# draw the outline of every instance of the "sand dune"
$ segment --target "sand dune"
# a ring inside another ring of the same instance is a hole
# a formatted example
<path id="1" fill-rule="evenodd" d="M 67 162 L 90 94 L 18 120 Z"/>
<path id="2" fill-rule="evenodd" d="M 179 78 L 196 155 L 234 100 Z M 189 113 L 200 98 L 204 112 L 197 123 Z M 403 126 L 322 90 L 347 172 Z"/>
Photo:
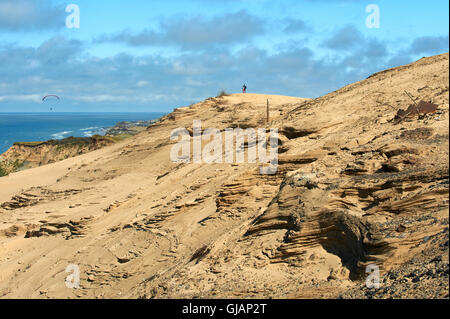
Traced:
<path id="1" fill-rule="evenodd" d="M 143 132 L 122 142 L 73 158 L 0 178 L 0 298 L 314 298 L 405 297 L 448 298 L 448 161 L 449 131 L 448 54 L 420 59 L 417 63 L 385 71 L 316 99 L 254 94 L 237 94 L 209 99 L 191 106 L 177 109 Z M 259 175 L 258 164 L 196 163 L 175 163 L 170 160 L 170 152 L 175 142 L 170 140 L 172 130 L 179 127 L 191 129 L 195 120 L 202 120 L 202 128 L 279 128 L 279 167 L 276 175 Z M 398 109 L 407 109 L 411 103 L 405 89 L 415 97 L 438 105 L 438 112 L 394 121 Z M 377 291 L 365 287 L 366 267 L 371 264 L 379 265 L 383 284 Z M 81 282 L 78 289 L 68 289 L 64 281 L 68 275 L 65 268 L 71 264 L 79 265 Z M 270 122 L 266 122 L 266 100 L 270 101 Z"/>

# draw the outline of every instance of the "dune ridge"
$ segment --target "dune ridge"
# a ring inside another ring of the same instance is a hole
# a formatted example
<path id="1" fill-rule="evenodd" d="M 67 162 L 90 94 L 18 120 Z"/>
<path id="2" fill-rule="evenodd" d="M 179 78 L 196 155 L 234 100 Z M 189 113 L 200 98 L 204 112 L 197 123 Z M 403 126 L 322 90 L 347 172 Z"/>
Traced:
<path id="1" fill-rule="evenodd" d="M 0 298 L 366 298 L 448 298 L 448 218 L 449 76 L 449 53 L 422 59 L 412 64 L 376 73 L 368 78 L 316 99 L 257 94 L 234 94 L 209 99 L 193 105 L 176 109 L 143 132 L 118 143 L 66 160 L 16 173 L 0 178 Z M 171 131 L 180 127 L 192 132 L 193 120 L 202 120 L 202 128 L 279 128 L 279 167 L 276 175 L 260 175 L 257 164 L 197 163 L 175 163 L 170 161 L 170 151 L 176 142 L 170 140 Z M 396 121 L 398 110 L 406 110 L 412 103 L 405 91 L 411 94 L 418 104 L 420 100 L 437 104 L 437 111 Z M 74 263 L 80 267 L 80 289 L 70 289 L 65 286 L 66 266 Z M 373 289 L 365 287 L 366 267 L 374 264 L 380 268 L 381 288 Z M 270 102 L 270 120 L 266 121 L 266 101 Z"/>

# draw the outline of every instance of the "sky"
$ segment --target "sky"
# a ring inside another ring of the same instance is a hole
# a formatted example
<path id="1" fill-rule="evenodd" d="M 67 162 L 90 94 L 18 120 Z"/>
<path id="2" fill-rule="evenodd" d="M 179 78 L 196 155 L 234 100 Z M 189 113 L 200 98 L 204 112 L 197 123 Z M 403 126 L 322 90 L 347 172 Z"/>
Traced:
<path id="1" fill-rule="evenodd" d="M 381 70 L 413 62 L 423 57 L 449 52 L 449 4 L 447 0 L 270 0 L 129 0 L 125 1 L 97 0 L 0 0 L 0 112 L 43 112 L 49 109 L 48 102 L 42 102 L 42 97 L 48 94 L 57 94 L 62 100 L 50 102 L 52 107 L 61 112 L 168 112 L 177 107 L 186 106 L 216 95 L 222 90 L 237 94 L 245 83 L 249 93 L 275 94 L 311 98 L 319 97 Z M 75 12 L 70 4 L 79 9 L 79 26 L 74 18 Z"/>

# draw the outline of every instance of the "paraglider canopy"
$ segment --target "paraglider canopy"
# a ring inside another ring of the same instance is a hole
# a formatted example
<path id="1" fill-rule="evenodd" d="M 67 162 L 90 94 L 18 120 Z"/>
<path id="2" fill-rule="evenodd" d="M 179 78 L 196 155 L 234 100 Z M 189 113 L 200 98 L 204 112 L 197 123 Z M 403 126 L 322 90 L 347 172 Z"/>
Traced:
<path id="1" fill-rule="evenodd" d="M 47 95 L 43 97 L 42 100 L 42 101 L 46 101 L 45 100 L 52 97 L 57 99 L 60 100 L 59 96 L 55 95 Z"/>
<path id="2" fill-rule="evenodd" d="M 50 94 L 52 95 L 47 95 L 42 98 L 42 102 L 47 104 L 48 103 L 54 104 L 53 103 L 53 102 L 58 101 L 60 101 L 60 97 L 56 95 Z M 53 111 L 53 107 L 52 108 L 51 106 L 50 111 Z"/>

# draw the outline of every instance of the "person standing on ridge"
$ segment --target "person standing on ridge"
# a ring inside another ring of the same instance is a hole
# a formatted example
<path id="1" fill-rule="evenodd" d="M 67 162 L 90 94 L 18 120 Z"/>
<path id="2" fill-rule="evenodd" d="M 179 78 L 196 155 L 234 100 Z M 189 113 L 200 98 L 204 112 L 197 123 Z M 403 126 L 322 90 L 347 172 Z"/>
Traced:
<path id="1" fill-rule="evenodd" d="M 243 88 L 243 94 L 245 94 L 247 89 L 247 87 L 244 83 Z"/>

